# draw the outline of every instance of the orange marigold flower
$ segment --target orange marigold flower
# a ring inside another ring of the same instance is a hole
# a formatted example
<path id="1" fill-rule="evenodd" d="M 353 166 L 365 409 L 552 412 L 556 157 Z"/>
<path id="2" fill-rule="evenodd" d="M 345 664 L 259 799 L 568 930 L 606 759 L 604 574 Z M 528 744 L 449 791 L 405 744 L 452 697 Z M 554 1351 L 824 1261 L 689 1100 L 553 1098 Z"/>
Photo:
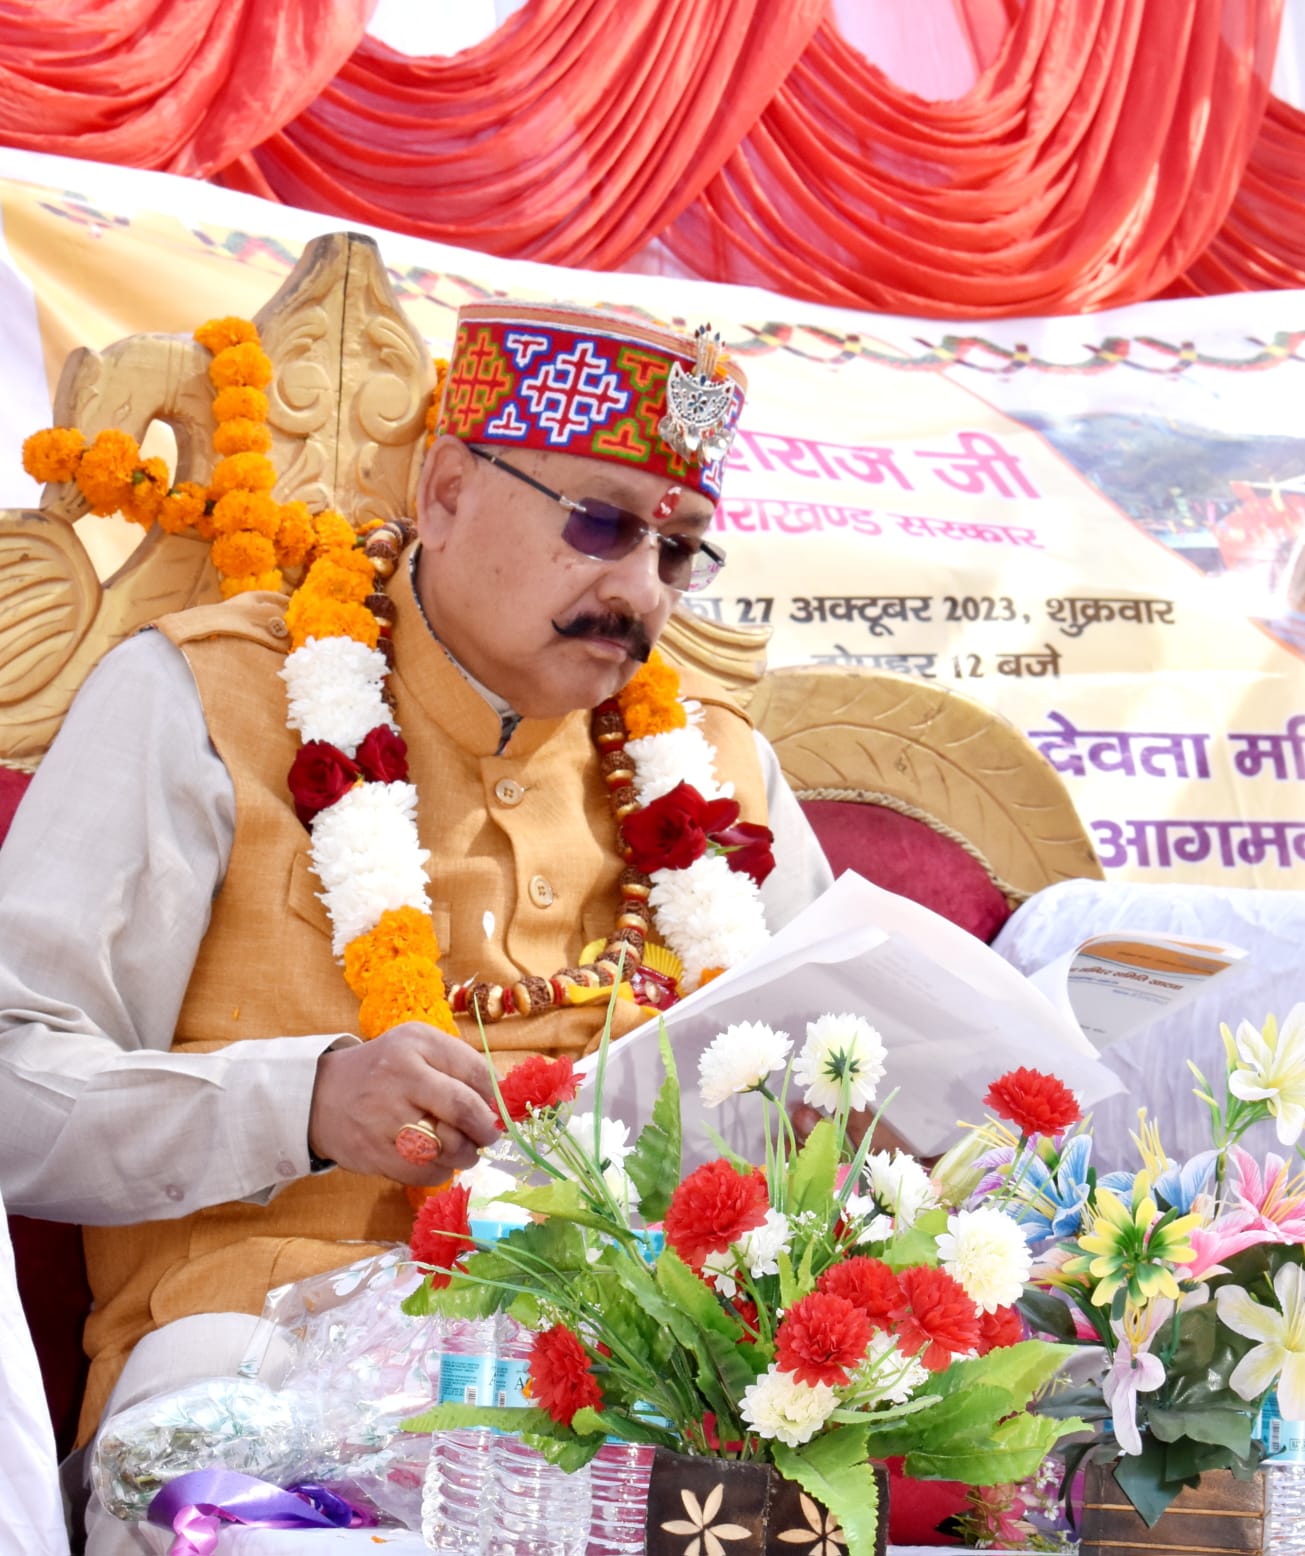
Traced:
<path id="1" fill-rule="evenodd" d="M 250 491 L 239 489 L 228 492 L 218 499 L 212 510 L 213 529 L 216 535 L 227 535 L 242 531 L 251 531 L 271 541 L 276 535 L 279 524 L 279 507 L 267 491 Z"/>
<path id="2" fill-rule="evenodd" d="M 275 553 L 271 542 L 265 537 L 252 531 L 238 531 L 228 534 L 219 534 L 211 549 L 211 559 L 218 572 L 228 577 L 242 577 L 246 575 L 263 573 L 275 568 Z"/>
<path id="3" fill-rule="evenodd" d="M 218 496 L 237 489 L 270 491 L 277 479 L 275 468 L 266 456 L 256 453 L 241 453 L 220 460 L 213 470 L 211 489 Z"/>
<path id="4" fill-rule="evenodd" d="M 313 562 L 305 579 L 303 588 L 317 599 L 359 603 L 374 589 L 375 574 L 370 561 L 363 553 L 355 551 L 346 553 L 332 553 Z"/>
<path id="5" fill-rule="evenodd" d="M 68 481 L 74 477 L 85 446 L 85 439 L 79 430 L 72 428 L 50 428 L 38 432 L 25 439 L 22 448 L 23 469 L 34 479 L 43 483 Z"/>
<path id="6" fill-rule="evenodd" d="M 131 487 L 123 502 L 121 511 L 124 517 L 148 530 L 160 515 L 170 484 L 170 478 L 165 461 L 153 456 L 140 465 L 134 474 Z"/>
<path id="7" fill-rule="evenodd" d="M 219 391 L 213 399 L 212 408 L 215 419 L 220 423 L 235 419 L 245 419 L 261 422 L 267 419 L 269 408 L 268 398 L 261 390 L 250 386 L 232 385 Z"/>
<path id="8" fill-rule="evenodd" d="M 314 543 L 314 531 L 312 517 L 305 502 L 296 501 L 279 506 L 278 514 L 278 526 L 274 537 L 279 564 L 284 567 L 296 567 L 304 562 Z"/>
<path id="9" fill-rule="evenodd" d="M 105 515 L 117 512 L 129 494 L 135 472 L 140 463 L 140 450 L 134 438 L 116 429 L 107 429 L 98 434 L 93 444 L 83 453 L 76 475 L 77 484 L 94 514 Z"/>
<path id="10" fill-rule="evenodd" d="M 193 338 L 215 356 L 220 352 L 232 346 L 247 343 L 257 343 L 259 338 L 257 329 L 251 321 L 229 316 L 207 321 L 195 330 Z"/>
<path id="11" fill-rule="evenodd" d="M 328 509 L 314 516 L 315 549 L 319 556 L 341 551 L 348 552 L 354 548 L 356 537 L 355 531 L 347 519 L 336 510 Z"/>
<path id="12" fill-rule="evenodd" d="M 271 447 L 271 435 L 265 424 L 249 419 L 237 418 L 220 423 L 215 430 L 213 438 L 214 449 L 220 456 L 229 456 L 246 452 L 267 453 Z"/>
<path id="13" fill-rule="evenodd" d="M 286 621 L 291 633 L 290 643 L 292 650 L 302 646 L 310 637 L 318 639 L 335 636 L 347 636 L 371 648 L 375 647 L 379 636 L 378 625 L 372 613 L 360 605 L 315 597 L 301 588 L 292 598 L 286 612 Z"/>
<path id="14" fill-rule="evenodd" d="M 169 534 L 179 534 L 198 524 L 204 515 L 207 498 L 206 489 L 193 482 L 182 482 L 165 495 L 158 516 L 159 525 Z"/>
<path id="15" fill-rule="evenodd" d="M 440 949 L 429 914 L 410 906 L 385 911 L 373 929 L 355 938 L 345 949 L 344 968 L 346 982 L 357 997 L 362 998 L 381 966 L 398 957 L 412 955 L 424 957 L 433 962 L 439 961 Z"/>
<path id="16" fill-rule="evenodd" d="M 209 376 L 214 388 L 220 391 L 233 386 L 250 387 L 261 389 L 270 382 L 273 375 L 272 363 L 264 351 L 255 342 L 246 342 L 225 348 L 213 358 L 209 365 Z"/>
<path id="17" fill-rule="evenodd" d="M 629 739 L 636 739 L 664 733 L 685 726 L 688 718 L 679 699 L 679 674 L 655 651 L 617 697 Z"/>
<path id="18" fill-rule="evenodd" d="M 450 364 L 448 359 L 434 358 L 436 380 L 429 405 L 424 418 L 427 431 L 425 446 L 429 449 L 438 434 L 438 426 Z"/>
<path id="19" fill-rule="evenodd" d="M 257 591 L 279 593 L 283 591 L 284 580 L 280 570 L 274 568 L 262 573 L 241 575 L 222 578 L 220 586 L 223 599 L 229 599 L 240 593 Z"/>
<path id="20" fill-rule="evenodd" d="M 446 999 L 444 983 L 437 963 L 429 958 L 416 955 L 396 956 L 377 968 L 359 1011 L 359 1031 L 364 1038 L 372 1038 L 405 1021 L 423 1021 L 456 1035 L 456 1023 Z"/>

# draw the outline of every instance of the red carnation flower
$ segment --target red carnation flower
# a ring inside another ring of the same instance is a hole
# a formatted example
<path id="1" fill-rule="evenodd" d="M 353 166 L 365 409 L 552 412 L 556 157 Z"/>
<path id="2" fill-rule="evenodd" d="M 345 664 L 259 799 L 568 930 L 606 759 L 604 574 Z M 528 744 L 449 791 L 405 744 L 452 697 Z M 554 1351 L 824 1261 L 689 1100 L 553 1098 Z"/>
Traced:
<path id="1" fill-rule="evenodd" d="M 590 1369 L 589 1359 L 576 1335 L 565 1326 L 557 1325 L 537 1333 L 532 1344 L 528 1376 L 528 1396 L 556 1422 L 569 1426 L 577 1412 L 587 1406 L 601 1410 L 603 1402 L 601 1390 Z"/>
<path id="2" fill-rule="evenodd" d="M 813 1385 L 822 1383 L 834 1386 L 844 1384 L 866 1353 L 871 1331 L 870 1321 L 865 1313 L 846 1299 L 817 1290 L 800 1299 L 789 1308 L 776 1334 L 776 1359 L 781 1371 L 791 1373 L 801 1382 Z"/>
<path id="3" fill-rule="evenodd" d="M 687 782 L 682 782 L 673 789 L 627 817 L 623 824 L 623 836 L 633 868 L 650 874 L 660 869 L 683 869 L 706 853 L 708 833 L 732 826 L 738 820 L 739 808 L 735 801 L 728 799 L 708 801 Z"/>
<path id="4" fill-rule="evenodd" d="M 411 1237 L 411 1249 L 414 1260 L 435 1268 L 430 1281 L 435 1289 L 442 1289 L 450 1283 L 455 1264 L 463 1255 L 476 1250 L 468 1219 L 470 1188 L 451 1186 L 426 1198 L 418 1210 Z"/>
<path id="5" fill-rule="evenodd" d="M 727 1308 L 745 1328 L 744 1340 L 749 1343 L 755 1342 L 759 1334 L 759 1317 L 757 1305 L 753 1300 L 737 1294 L 729 1301 Z"/>
<path id="6" fill-rule="evenodd" d="M 311 741 L 303 744 L 295 756 L 287 780 L 298 818 L 307 828 L 320 811 L 332 805 L 357 782 L 362 775 L 358 766 L 336 746 L 324 741 Z"/>
<path id="7" fill-rule="evenodd" d="M 740 1172 L 722 1158 L 696 1169 L 676 1187 L 664 1219 L 666 1242 L 686 1264 L 699 1271 L 708 1255 L 724 1250 L 764 1222 L 769 1203 L 764 1175 L 758 1168 Z"/>
<path id="8" fill-rule="evenodd" d="M 1028 1068 L 1021 1067 L 1008 1072 L 992 1083 L 984 1099 L 984 1105 L 1015 1123 L 1024 1135 L 1055 1135 L 1077 1122 L 1082 1117 L 1078 1101 L 1072 1092 L 1056 1077 Z"/>
<path id="9" fill-rule="evenodd" d="M 502 1105 L 508 1119 L 517 1123 L 523 1122 L 531 1111 L 553 1108 L 575 1097 L 579 1082 L 574 1073 L 571 1059 L 567 1056 L 552 1060 L 539 1056 L 532 1056 L 514 1067 L 500 1081 Z M 507 1127 L 501 1116 L 496 1123 L 501 1131 Z"/>
<path id="10" fill-rule="evenodd" d="M 925 1267 L 913 1267 L 902 1271 L 898 1277 L 904 1300 L 893 1315 L 896 1338 L 903 1355 L 917 1356 L 927 1371 L 943 1371 L 955 1355 L 970 1352 L 978 1346 L 979 1322 L 974 1303 L 960 1284 L 943 1270 Z"/>
<path id="11" fill-rule="evenodd" d="M 408 777 L 407 746 L 402 737 L 388 725 L 383 724 L 375 727 L 367 734 L 356 750 L 356 762 L 368 780 L 387 783 L 405 781 Z"/>
<path id="12" fill-rule="evenodd" d="M 1024 1324 L 1014 1305 L 1001 1307 L 990 1313 L 984 1311 L 979 1314 L 979 1334 L 978 1353 L 985 1356 L 989 1351 L 1014 1345 L 1024 1339 Z"/>
<path id="13" fill-rule="evenodd" d="M 709 833 L 709 842 L 728 850 L 724 856 L 730 869 L 750 875 L 756 885 L 760 886 L 776 866 L 772 849 L 773 834 L 769 828 L 755 823 L 740 822 L 734 825 Z"/>
<path id="14" fill-rule="evenodd" d="M 873 1327 L 885 1331 L 890 1329 L 892 1316 L 902 1306 L 903 1294 L 897 1278 L 887 1264 L 876 1258 L 856 1255 L 828 1268 L 817 1281 L 816 1291 L 845 1299 L 864 1312 Z"/>

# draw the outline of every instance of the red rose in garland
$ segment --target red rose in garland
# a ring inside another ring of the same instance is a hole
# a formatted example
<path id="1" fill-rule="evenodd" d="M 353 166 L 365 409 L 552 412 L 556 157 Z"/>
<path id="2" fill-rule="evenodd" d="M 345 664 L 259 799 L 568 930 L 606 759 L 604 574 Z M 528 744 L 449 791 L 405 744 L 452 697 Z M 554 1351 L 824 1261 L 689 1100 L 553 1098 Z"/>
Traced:
<path id="1" fill-rule="evenodd" d="M 390 725 L 381 724 L 372 729 L 357 747 L 356 761 L 367 780 L 384 783 L 406 781 L 408 777 L 407 746 L 401 736 Z"/>
<path id="2" fill-rule="evenodd" d="M 303 743 L 296 754 L 288 775 L 288 784 L 298 818 L 308 827 L 316 815 L 333 804 L 363 777 L 360 768 L 340 749 L 324 740 Z"/>
<path id="3" fill-rule="evenodd" d="M 1025 1136 L 1039 1135 L 1055 1136 L 1080 1120 L 1081 1111 L 1075 1094 L 1055 1077 L 1026 1067 L 1021 1067 L 1008 1072 L 992 1083 L 984 1099 L 984 1105 L 1000 1116 L 1014 1122 Z"/>
<path id="4" fill-rule="evenodd" d="M 431 1286 L 439 1290 L 449 1285 L 456 1260 L 475 1249 L 468 1218 L 470 1188 L 452 1186 L 427 1197 L 418 1210 L 411 1237 L 411 1248 L 414 1260 L 435 1267 L 431 1277 Z"/>
<path id="5" fill-rule="evenodd" d="M 502 1104 L 508 1118 L 515 1123 L 525 1122 L 530 1112 L 554 1108 L 575 1097 L 579 1082 L 574 1073 L 571 1059 L 567 1055 L 552 1061 L 540 1056 L 534 1056 L 513 1067 L 500 1082 Z M 499 1130 L 506 1130 L 502 1116 L 497 1121 Z"/>
<path id="6" fill-rule="evenodd" d="M 709 833 L 730 827 L 737 821 L 739 810 L 737 803 L 729 799 L 708 801 L 686 781 L 627 817 L 622 825 L 632 867 L 649 874 L 661 869 L 684 869 L 707 851 Z"/>
<path id="7" fill-rule="evenodd" d="M 532 1344 L 529 1367 L 527 1392 L 531 1400 L 559 1424 L 569 1426 L 577 1412 L 583 1407 L 602 1408 L 603 1400 L 600 1388 L 590 1369 L 589 1358 L 577 1337 L 562 1324 L 537 1333 Z"/>
<path id="8" fill-rule="evenodd" d="M 773 834 L 769 828 L 754 823 L 741 822 L 709 834 L 709 842 L 726 850 L 724 857 L 731 870 L 747 873 L 759 888 L 774 868 Z"/>
<path id="9" fill-rule="evenodd" d="M 675 1188 L 663 1224 L 667 1243 L 689 1267 L 699 1271 L 708 1255 L 723 1251 L 764 1222 L 769 1200 L 764 1174 L 757 1168 L 741 1173 L 727 1161 L 721 1158 L 696 1169 Z"/>

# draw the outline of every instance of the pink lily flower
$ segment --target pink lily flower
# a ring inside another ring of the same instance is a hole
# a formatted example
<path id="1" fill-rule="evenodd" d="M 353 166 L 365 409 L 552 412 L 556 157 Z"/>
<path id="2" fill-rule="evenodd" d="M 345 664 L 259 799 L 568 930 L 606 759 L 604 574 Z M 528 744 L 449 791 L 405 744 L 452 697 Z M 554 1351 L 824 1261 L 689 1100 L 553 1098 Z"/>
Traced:
<path id="1" fill-rule="evenodd" d="M 1221 1261 L 1249 1247 L 1265 1242 L 1279 1240 L 1262 1226 L 1254 1210 L 1240 1209 L 1226 1212 L 1208 1225 L 1194 1229 L 1189 1235 L 1189 1243 L 1197 1257 L 1181 1272 L 1184 1284 L 1200 1282 L 1228 1271 Z"/>
<path id="2" fill-rule="evenodd" d="M 1253 1219 L 1250 1223 L 1265 1234 L 1262 1240 L 1280 1243 L 1300 1243 L 1305 1240 L 1305 1172 L 1291 1175 L 1287 1161 L 1271 1152 L 1266 1155 L 1263 1173 L 1252 1156 L 1235 1144 L 1230 1151 L 1237 1173 L 1236 1195 L 1244 1211 L 1252 1213 Z"/>
<path id="3" fill-rule="evenodd" d="M 1165 1368 L 1160 1359 L 1150 1354 L 1150 1346 L 1155 1336 L 1172 1315 L 1174 1303 L 1164 1298 L 1155 1298 L 1142 1309 L 1126 1305 L 1122 1319 L 1110 1321 L 1118 1342 L 1112 1364 L 1103 1381 L 1103 1399 L 1111 1414 L 1113 1431 L 1124 1455 L 1137 1455 L 1143 1450 L 1136 1418 L 1138 1393 L 1155 1391 L 1165 1381 Z"/>

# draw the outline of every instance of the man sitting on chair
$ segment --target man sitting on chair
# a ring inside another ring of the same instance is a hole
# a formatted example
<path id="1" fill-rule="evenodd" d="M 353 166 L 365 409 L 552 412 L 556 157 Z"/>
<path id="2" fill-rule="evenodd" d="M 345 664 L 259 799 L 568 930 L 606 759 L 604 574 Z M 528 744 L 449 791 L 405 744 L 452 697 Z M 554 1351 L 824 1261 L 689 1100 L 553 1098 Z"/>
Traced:
<path id="1" fill-rule="evenodd" d="M 724 907 L 752 889 L 737 866 L 757 832 L 733 831 L 698 878 L 664 895 L 624 859 L 619 826 L 684 781 L 710 799 L 733 794 L 741 822 L 773 830 L 776 867 L 760 892 L 766 925 L 776 929 L 829 883 L 829 870 L 765 743 L 714 683 L 684 671 L 679 732 L 642 738 L 655 749 L 631 779 L 637 708 L 608 705 L 645 663 L 681 594 L 711 580 L 724 558 L 707 534 L 745 382 L 714 364 L 712 348 L 606 315 L 483 303 L 463 310 L 436 437 L 420 479 L 415 545 L 398 558 L 387 594 L 368 596 L 387 655 L 329 635 L 339 651 L 285 657 L 303 635 L 284 599 L 261 591 L 168 617 L 109 654 L 86 683 L 23 803 L 0 861 L 0 1185 L 13 1211 L 83 1223 L 95 1307 L 85 1333 L 92 1364 L 81 1428 L 87 1439 L 105 1410 L 238 1364 L 267 1291 L 408 1237 L 412 1214 L 404 1186 L 436 1183 L 495 1136 L 491 1089 L 474 1011 L 498 1063 L 532 1052 L 579 1055 L 596 1044 L 608 1001 L 572 1002 L 572 990 L 624 981 L 644 1001 L 663 998 L 664 979 L 629 975 L 645 942 L 677 945 L 688 984 L 749 946 Z M 413 1006 L 366 982 L 381 960 L 404 955 L 424 969 Z M 457 1020 L 388 1020 L 385 1011 L 437 1008 L 430 958 L 437 954 Z M 90 1550 L 135 1549 L 129 1529 L 92 1510 Z M 400 538 L 381 530 L 366 545 L 383 577 Z M 619 997 L 613 1027 L 619 1038 L 649 1013 Z M 668 667 L 651 676 L 652 699 L 677 701 Z M 413 831 L 403 778 L 417 794 Z"/>

